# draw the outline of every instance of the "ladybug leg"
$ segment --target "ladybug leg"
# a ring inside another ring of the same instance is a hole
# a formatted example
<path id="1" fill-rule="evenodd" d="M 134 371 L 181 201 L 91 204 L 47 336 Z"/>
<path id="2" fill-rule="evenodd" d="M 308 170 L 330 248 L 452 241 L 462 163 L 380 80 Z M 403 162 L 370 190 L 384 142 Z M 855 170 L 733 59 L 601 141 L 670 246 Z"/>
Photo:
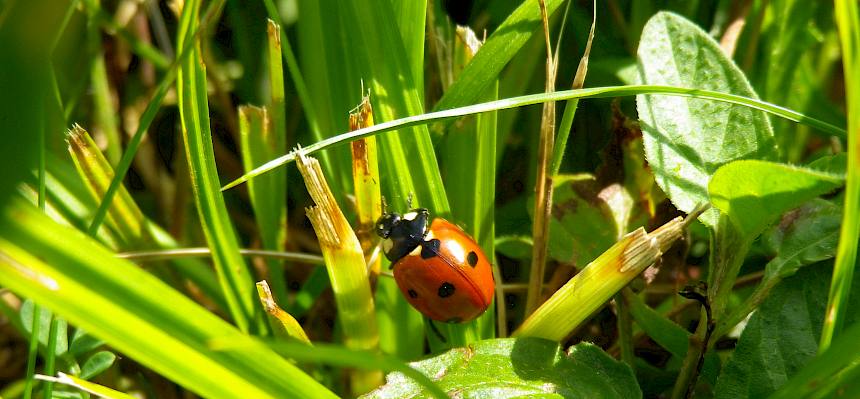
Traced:
<path id="1" fill-rule="evenodd" d="M 447 339 L 443 336 L 441 332 L 435 324 L 433 320 L 428 317 L 425 316 L 426 325 L 427 323 L 438 339 L 443 343 L 447 343 Z"/>

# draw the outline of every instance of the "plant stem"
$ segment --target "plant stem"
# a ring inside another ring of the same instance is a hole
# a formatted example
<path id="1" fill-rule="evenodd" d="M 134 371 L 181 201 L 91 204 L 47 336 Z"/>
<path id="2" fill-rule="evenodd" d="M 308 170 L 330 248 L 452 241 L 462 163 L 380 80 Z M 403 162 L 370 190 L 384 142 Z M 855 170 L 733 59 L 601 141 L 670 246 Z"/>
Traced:
<path id="1" fill-rule="evenodd" d="M 525 309 L 526 316 L 530 314 L 542 303 L 542 293 L 548 242 L 550 213 L 553 193 L 553 177 L 550 171 L 555 135 L 555 101 L 544 102 L 541 124 L 541 132 L 538 149 L 537 172 L 535 187 L 534 218 L 532 234 L 534 242 L 529 280 L 529 289 Z M 556 64 L 553 58 L 549 34 L 548 19 L 545 2 L 539 0 L 547 51 L 545 92 L 553 93 L 556 79 Z"/>

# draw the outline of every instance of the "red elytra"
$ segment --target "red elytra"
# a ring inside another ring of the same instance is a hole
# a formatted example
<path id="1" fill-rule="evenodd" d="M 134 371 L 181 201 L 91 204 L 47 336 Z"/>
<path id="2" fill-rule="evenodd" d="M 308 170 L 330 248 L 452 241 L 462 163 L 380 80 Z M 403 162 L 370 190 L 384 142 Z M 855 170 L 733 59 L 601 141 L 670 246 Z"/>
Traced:
<path id="1" fill-rule="evenodd" d="M 428 229 L 427 222 L 429 215 L 426 209 L 415 209 L 401 216 L 395 213 L 384 214 L 377 223 L 377 233 L 385 239 L 383 246 L 386 255 L 392 262 L 393 273 L 398 286 L 407 300 L 412 306 L 431 319 L 444 322 L 455 323 L 470 321 L 482 314 L 492 302 L 494 291 L 494 281 L 490 262 L 478 245 L 468 234 L 454 224 L 439 218 L 434 219 Z"/>

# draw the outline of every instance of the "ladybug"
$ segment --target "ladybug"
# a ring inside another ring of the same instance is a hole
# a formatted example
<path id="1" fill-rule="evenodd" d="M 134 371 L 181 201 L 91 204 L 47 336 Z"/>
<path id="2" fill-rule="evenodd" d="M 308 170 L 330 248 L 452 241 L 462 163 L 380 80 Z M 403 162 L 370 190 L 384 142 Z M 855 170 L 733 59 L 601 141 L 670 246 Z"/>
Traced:
<path id="1" fill-rule="evenodd" d="M 492 302 L 494 291 L 494 281 L 490 262 L 478 245 L 467 233 L 447 220 L 436 218 L 429 224 L 430 215 L 427 209 L 417 208 L 402 215 L 395 213 L 384 213 L 376 222 L 376 233 L 383 238 L 382 247 L 384 254 L 391 262 L 394 277 L 401 291 L 412 306 L 431 319 L 451 323 L 459 323 L 472 320 L 484 312 Z"/>

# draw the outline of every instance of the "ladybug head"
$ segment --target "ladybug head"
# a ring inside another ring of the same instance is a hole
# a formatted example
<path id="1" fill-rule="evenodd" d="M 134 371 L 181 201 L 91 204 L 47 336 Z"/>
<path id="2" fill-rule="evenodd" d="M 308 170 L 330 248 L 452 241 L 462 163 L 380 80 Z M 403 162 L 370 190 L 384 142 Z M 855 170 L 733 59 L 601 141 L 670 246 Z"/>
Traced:
<path id="1" fill-rule="evenodd" d="M 382 247 L 387 258 L 393 262 L 410 253 L 423 242 L 425 236 L 428 228 L 429 213 L 427 209 L 419 208 L 410 211 L 402 215 L 395 213 L 385 213 L 377 220 L 375 228 L 377 235 L 383 238 Z"/>
<path id="2" fill-rule="evenodd" d="M 401 218 L 400 214 L 394 213 L 385 213 L 376 221 L 376 234 L 383 238 L 388 238 L 390 235 L 393 228 L 400 222 Z"/>

